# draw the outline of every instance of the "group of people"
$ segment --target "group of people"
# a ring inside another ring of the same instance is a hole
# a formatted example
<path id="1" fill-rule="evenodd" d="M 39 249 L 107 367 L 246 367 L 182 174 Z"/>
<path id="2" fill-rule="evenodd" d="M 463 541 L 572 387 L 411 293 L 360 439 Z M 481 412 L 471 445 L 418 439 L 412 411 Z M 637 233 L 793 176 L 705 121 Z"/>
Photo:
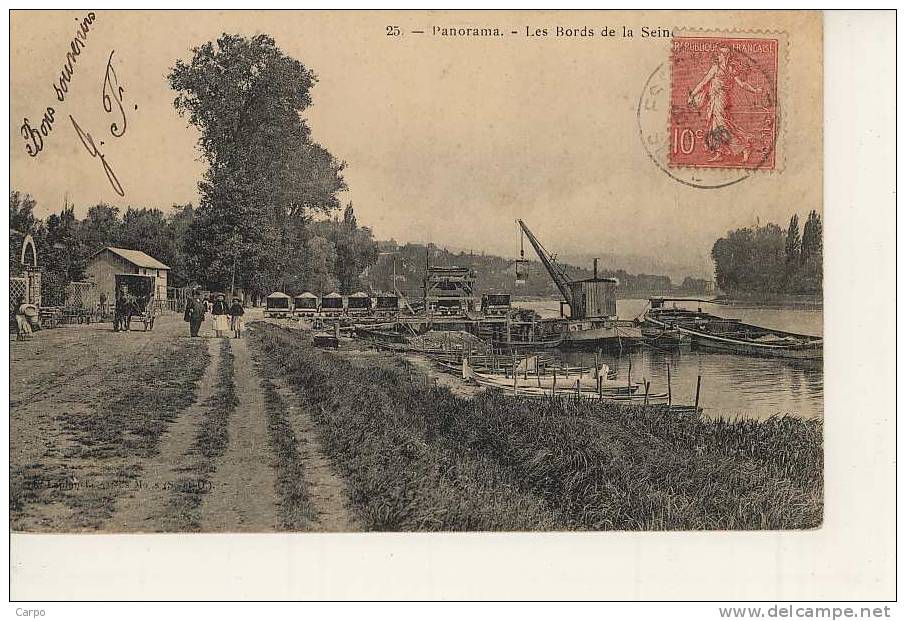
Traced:
<path id="1" fill-rule="evenodd" d="M 216 337 L 224 337 L 230 330 L 235 338 L 241 338 L 244 327 L 243 321 L 244 309 L 242 302 L 238 297 L 233 299 L 232 304 L 228 306 L 224 294 L 218 294 L 213 302 L 203 299 L 200 290 L 195 290 L 187 303 L 184 316 L 185 321 L 189 323 L 190 334 L 193 338 L 199 336 L 199 331 L 207 313 L 210 312 L 213 317 L 213 329 Z"/>

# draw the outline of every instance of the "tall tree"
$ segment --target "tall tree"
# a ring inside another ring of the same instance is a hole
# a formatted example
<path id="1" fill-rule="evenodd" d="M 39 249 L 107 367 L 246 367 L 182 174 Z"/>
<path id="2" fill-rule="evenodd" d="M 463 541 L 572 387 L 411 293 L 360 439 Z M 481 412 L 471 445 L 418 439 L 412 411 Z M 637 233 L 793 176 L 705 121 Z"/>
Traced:
<path id="1" fill-rule="evenodd" d="M 121 222 L 118 208 L 105 203 L 101 203 L 90 207 L 85 218 L 79 224 L 79 229 L 86 252 L 90 255 L 108 246 L 119 244 Z"/>
<path id="2" fill-rule="evenodd" d="M 317 80 L 313 72 L 297 60 L 284 55 L 270 36 L 261 34 L 250 38 L 225 34 L 215 42 L 209 42 L 193 49 L 191 61 L 177 60 L 168 77 L 172 88 L 178 93 L 173 105 L 200 131 L 199 147 L 210 166 L 200 186 L 201 202 L 187 234 L 187 250 L 195 277 L 213 287 L 228 284 L 232 270 L 234 249 L 238 248 L 238 281 L 244 288 L 260 293 L 282 285 L 288 271 L 298 270 L 304 257 L 303 241 L 306 216 L 319 212 L 329 212 L 339 207 L 337 193 L 346 188 L 341 175 L 344 165 L 311 139 L 310 129 L 300 115 L 311 105 L 310 90 Z"/>
<path id="3" fill-rule="evenodd" d="M 787 231 L 785 247 L 785 256 L 788 266 L 798 266 L 800 261 L 801 243 L 798 214 L 793 214 L 790 220 Z"/>

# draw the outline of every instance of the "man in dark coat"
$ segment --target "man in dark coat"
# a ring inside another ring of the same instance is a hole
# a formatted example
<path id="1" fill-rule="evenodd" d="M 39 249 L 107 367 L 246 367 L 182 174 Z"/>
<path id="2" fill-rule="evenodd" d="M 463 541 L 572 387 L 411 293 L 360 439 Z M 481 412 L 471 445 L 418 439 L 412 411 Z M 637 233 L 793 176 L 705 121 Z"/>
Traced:
<path id="1" fill-rule="evenodd" d="M 204 319 L 206 310 L 205 304 L 201 297 L 200 292 L 196 290 L 187 302 L 184 319 L 189 323 L 191 336 L 195 337 L 199 336 L 199 330 Z"/>

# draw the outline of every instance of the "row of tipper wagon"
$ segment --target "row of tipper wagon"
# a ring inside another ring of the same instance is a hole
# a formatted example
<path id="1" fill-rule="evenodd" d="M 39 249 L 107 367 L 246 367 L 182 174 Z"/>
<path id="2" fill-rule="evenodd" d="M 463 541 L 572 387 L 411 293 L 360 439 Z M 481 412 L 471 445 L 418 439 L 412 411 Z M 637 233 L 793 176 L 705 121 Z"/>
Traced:
<path id="1" fill-rule="evenodd" d="M 373 298 L 365 292 L 359 292 L 348 295 L 342 295 L 335 292 L 320 297 L 310 292 L 306 292 L 293 296 L 280 292 L 274 292 L 265 298 L 265 317 L 287 317 L 342 316 L 396 314 L 400 311 L 400 298 L 392 294 L 382 294 Z"/>

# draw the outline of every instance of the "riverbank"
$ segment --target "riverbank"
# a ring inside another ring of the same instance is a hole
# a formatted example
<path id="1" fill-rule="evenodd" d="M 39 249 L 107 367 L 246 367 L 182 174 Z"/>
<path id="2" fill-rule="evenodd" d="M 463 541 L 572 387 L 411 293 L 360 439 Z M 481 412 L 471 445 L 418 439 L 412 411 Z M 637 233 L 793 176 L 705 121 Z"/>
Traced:
<path id="1" fill-rule="evenodd" d="M 789 529 L 818 527 L 823 517 L 823 445 L 821 421 L 779 417 L 761 421 L 710 419 L 667 411 L 663 406 L 629 406 L 611 403 L 537 402 L 484 391 L 468 399 L 425 377 L 424 370 L 398 356 L 389 362 L 385 357 L 328 352 L 310 347 L 304 334 L 273 325 L 258 324 L 252 344 L 264 360 L 270 360 L 314 420 L 326 454 L 349 486 L 351 502 L 366 530 L 602 530 Z"/>
<path id="2" fill-rule="evenodd" d="M 728 306 L 764 308 L 788 309 L 823 310 L 823 295 L 771 295 L 756 293 L 735 293 L 733 294 L 723 294 L 714 298 L 713 303 Z"/>

